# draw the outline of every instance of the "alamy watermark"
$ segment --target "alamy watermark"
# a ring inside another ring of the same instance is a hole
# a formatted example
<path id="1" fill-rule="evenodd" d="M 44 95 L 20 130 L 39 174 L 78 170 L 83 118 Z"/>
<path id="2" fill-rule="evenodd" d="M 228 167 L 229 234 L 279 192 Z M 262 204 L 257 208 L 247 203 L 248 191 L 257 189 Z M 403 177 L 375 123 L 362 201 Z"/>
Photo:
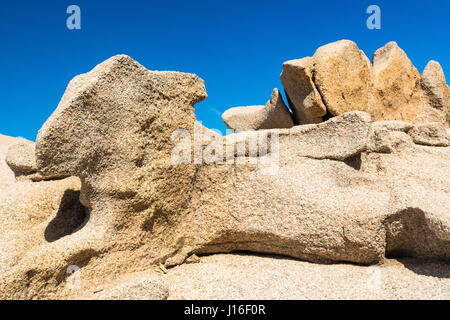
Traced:
<path id="1" fill-rule="evenodd" d="M 75 5 L 71 5 L 67 7 L 66 13 L 71 15 L 67 18 L 66 23 L 66 25 L 69 30 L 80 30 L 81 28 L 81 10 L 79 6 Z"/>
<path id="2" fill-rule="evenodd" d="M 377 30 L 381 29 L 381 10 L 379 6 L 377 5 L 371 5 L 367 8 L 366 13 L 370 15 L 367 20 L 366 24 L 368 29 L 371 30 L 377 29 Z"/>
<path id="3" fill-rule="evenodd" d="M 260 173 L 264 175 L 273 175 L 277 173 L 279 166 L 279 133 L 275 130 L 263 130 L 232 133 L 228 130 L 226 136 L 222 136 L 214 130 L 207 129 L 202 126 L 200 122 L 195 122 L 193 133 L 186 129 L 180 128 L 174 131 L 171 136 L 171 140 L 176 143 L 171 154 L 172 163 L 175 164 L 243 164 L 247 163 L 256 165 Z"/>
<path id="4" fill-rule="evenodd" d="M 67 274 L 67 279 L 66 284 L 67 288 L 71 290 L 77 290 L 81 288 L 81 268 L 75 265 L 71 265 L 67 268 L 66 272 Z"/>

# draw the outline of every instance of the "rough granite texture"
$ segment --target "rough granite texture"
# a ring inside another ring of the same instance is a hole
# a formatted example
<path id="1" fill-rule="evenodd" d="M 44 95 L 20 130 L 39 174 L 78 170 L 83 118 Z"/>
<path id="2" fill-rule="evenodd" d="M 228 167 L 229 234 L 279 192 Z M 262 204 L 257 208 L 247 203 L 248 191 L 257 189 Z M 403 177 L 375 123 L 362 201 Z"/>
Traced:
<path id="1" fill-rule="evenodd" d="M 313 59 L 307 56 L 306 58 L 288 61 L 283 64 L 283 71 L 280 77 L 282 83 L 288 100 L 289 105 L 293 113 L 296 124 L 300 124 L 317 123 L 322 122 L 322 117 L 326 115 L 327 110 L 325 105 L 314 81 L 313 69 L 314 65 Z"/>
<path id="2" fill-rule="evenodd" d="M 18 180 L 30 180 L 36 182 L 46 180 L 53 180 L 58 179 L 67 178 L 67 175 L 61 174 L 52 175 L 44 176 L 38 172 L 35 156 L 35 143 L 22 138 L 21 137 L 18 141 L 10 145 L 7 152 L 5 160 L 7 164 L 14 173 Z"/>
<path id="3" fill-rule="evenodd" d="M 168 284 L 170 293 L 169 299 L 218 299 L 222 300 L 235 299 L 247 299 L 304 300 L 345 299 L 357 300 L 370 299 L 409 300 L 413 299 L 426 300 L 432 299 L 445 300 L 450 300 L 450 265 L 446 263 L 419 261 L 410 259 L 388 260 L 383 265 L 370 267 L 347 264 L 320 265 L 281 257 L 248 255 L 244 254 L 221 254 L 202 257 L 200 263 L 194 264 L 186 264 L 170 269 L 168 273 L 163 276 Z"/>
<path id="4" fill-rule="evenodd" d="M 223 113 L 222 118 L 224 122 L 231 130 L 236 131 L 261 130 L 262 129 L 289 128 L 294 127 L 294 122 L 290 111 L 286 106 L 278 90 L 279 89 L 274 89 L 269 100 L 265 106 L 234 107 L 227 110 Z"/>
<path id="5" fill-rule="evenodd" d="M 8 165 L 17 177 L 18 176 L 33 174 L 37 172 L 37 167 L 35 159 L 35 147 L 34 142 L 29 141 L 25 139 L 21 139 L 21 140 L 11 145 L 8 150 L 5 160 Z"/>
<path id="6" fill-rule="evenodd" d="M 439 63 L 431 60 L 421 76 L 402 49 L 394 42 L 390 42 L 375 52 L 371 63 L 364 53 L 357 46 L 354 42 L 347 40 L 342 40 L 319 47 L 312 57 L 288 61 L 283 64 L 283 71 L 280 77 L 286 92 L 289 104 L 294 113 L 296 124 L 305 124 L 322 122 L 332 116 L 337 116 L 350 111 L 358 110 L 368 112 L 374 121 L 379 120 L 402 120 L 414 123 L 435 122 L 450 126 L 450 89 L 446 83 L 444 73 Z"/>
<path id="7" fill-rule="evenodd" d="M 436 118 L 430 120 L 438 122 L 446 123 L 448 128 L 450 125 L 450 87 L 447 85 L 443 69 L 437 61 L 432 60 L 427 65 L 422 74 L 422 87 L 425 93 L 425 96 L 429 105 L 428 110 L 438 110 L 441 112 L 433 112 L 432 115 Z"/>
<path id="8" fill-rule="evenodd" d="M 415 143 L 415 125 L 405 122 L 372 122 L 369 114 L 359 111 L 345 113 L 322 123 L 283 129 L 249 131 L 222 137 L 196 123 L 193 105 L 207 97 L 203 81 L 193 74 L 149 71 L 128 56 L 121 55 L 110 58 L 86 74 L 78 76 L 71 81 L 58 107 L 40 130 L 36 142 L 36 164 L 41 175 L 71 175 L 68 179 L 38 182 L 14 180 L 7 171 L 7 186 L 0 190 L 0 217 L 9 222 L 0 224 L 0 234 L 9 244 L 3 247 L 0 278 L 0 299 L 22 298 L 27 299 L 74 298 L 90 294 L 117 298 L 138 297 L 143 287 L 155 285 L 161 289 L 155 296 L 164 298 L 164 288 L 142 278 L 128 281 L 126 277 L 137 272 L 160 270 L 167 275 L 167 268 L 181 264 L 193 255 L 241 251 L 275 254 L 321 263 L 349 262 L 366 265 L 381 264 L 386 257 L 405 256 L 421 259 L 450 260 L 450 193 L 450 147 Z M 191 135 L 197 131 L 205 133 L 203 139 L 192 144 L 185 139 L 181 146 L 187 146 L 189 156 L 214 154 L 224 162 L 218 165 L 207 161 L 176 163 L 172 153 L 180 145 L 173 133 L 181 128 Z M 74 290 L 67 286 L 70 266 L 79 266 L 82 279 L 80 287 Z M 447 131 L 420 130 L 420 138 L 448 139 Z M 256 137 L 267 147 L 256 152 L 249 141 Z M 226 154 L 225 149 L 235 145 L 245 147 Z"/>

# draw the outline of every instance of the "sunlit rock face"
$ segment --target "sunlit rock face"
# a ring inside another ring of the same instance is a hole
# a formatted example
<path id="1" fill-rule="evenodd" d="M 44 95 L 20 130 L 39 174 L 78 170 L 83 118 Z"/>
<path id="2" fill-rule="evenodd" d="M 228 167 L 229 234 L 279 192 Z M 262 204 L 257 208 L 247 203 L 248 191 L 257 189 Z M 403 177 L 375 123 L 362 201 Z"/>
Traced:
<path id="1" fill-rule="evenodd" d="M 390 42 L 375 52 L 371 63 L 367 57 L 357 46 L 354 42 L 347 40 L 342 40 L 320 47 L 312 57 L 288 61 L 284 63 L 281 78 L 290 106 L 294 113 L 297 124 L 318 123 L 331 117 L 355 110 L 365 111 L 371 115 L 374 121 L 383 120 L 402 120 L 415 123 L 432 122 L 439 122 L 449 127 L 450 88 L 446 85 L 445 76 L 438 62 L 433 61 L 429 63 L 421 76 L 402 49 L 394 42 Z"/>
<path id="2" fill-rule="evenodd" d="M 58 107 L 39 132 L 35 146 L 37 170 L 41 175 L 68 175 L 72 178 L 53 181 L 12 181 L 13 187 L 38 194 L 47 185 L 46 194 L 26 199 L 26 204 L 35 209 L 24 209 L 12 194 L 7 202 L 1 197 L 0 213 L 15 212 L 22 225 L 20 239 L 34 237 L 25 251 L 9 250 L 6 254 L 15 257 L 0 279 L 0 298 L 62 298 L 84 296 L 109 282 L 104 296 L 122 297 L 121 288 L 133 287 L 136 293 L 143 288 L 159 287 L 157 297 L 167 297 L 163 284 L 146 277 L 127 281 L 125 275 L 181 264 L 191 255 L 241 250 L 283 255 L 315 262 L 331 263 L 343 261 L 369 265 L 381 262 L 387 256 L 403 255 L 421 258 L 450 259 L 449 190 L 450 154 L 447 132 L 435 124 L 415 124 L 408 121 L 373 122 L 369 113 L 360 111 L 345 112 L 324 122 L 287 128 L 242 132 L 222 137 L 196 123 L 193 105 L 207 97 L 203 81 L 193 74 L 149 71 L 128 56 L 114 56 L 71 81 Z M 67 271 L 72 265 L 80 268 L 83 281 L 75 289 L 66 285 L 74 279 Z M 50 197 L 52 202 L 39 223 L 22 218 L 50 203 Z"/>

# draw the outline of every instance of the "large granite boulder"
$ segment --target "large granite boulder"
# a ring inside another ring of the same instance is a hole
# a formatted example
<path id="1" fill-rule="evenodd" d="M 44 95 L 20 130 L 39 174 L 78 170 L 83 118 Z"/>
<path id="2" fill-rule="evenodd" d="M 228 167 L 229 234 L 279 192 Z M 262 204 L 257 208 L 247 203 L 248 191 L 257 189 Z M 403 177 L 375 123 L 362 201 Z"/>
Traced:
<path id="1" fill-rule="evenodd" d="M 15 143 L 11 144 L 8 149 L 5 160 L 7 164 L 14 173 L 16 178 L 20 180 L 30 180 L 36 182 L 46 180 L 54 180 L 58 179 L 67 178 L 69 175 L 61 174 L 49 175 L 45 176 L 38 172 L 35 157 L 35 143 L 31 141 L 24 139 L 20 139 Z"/>
<path id="2" fill-rule="evenodd" d="M 421 107 L 421 98 L 422 92 L 420 86 L 420 75 L 403 50 L 398 47 L 396 42 L 390 42 L 375 52 L 373 58 L 372 74 L 370 86 L 370 98 L 369 100 L 371 111 L 375 119 L 414 121 L 419 115 Z"/>
<path id="3" fill-rule="evenodd" d="M 265 106 L 257 106 L 237 107 L 231 108 L 225 111 L 222 116 L 222 119 L 229 128 L 234 131 L 242 131 L 281 128 L 290 128 L 294 126 L 294 124 L 291 113 L 285 104 L 278 89 L 274 89 L 269 100 Z"/>
<path id="4" fill-rule="evenodd" d="M 297 124 L 317 123 L 322 122 L 322 117 L 326 115 L 327 110 L 325 105 L 314 81 L 313 72 L 314 63 L 312 58 L 306 56 L 306 58 L 288 61 L 283 64 L 283 71 L 280 77 L 285 90 L 288 102 L 293 112 L 294 118 Z"/>
<path id="5" fill-rule="evenodd" d="M 431 61 L 426 68 L 421 76 L 402 49 L 394 42 L 390 42 L 374 53 L 372 64 L 361 50 L 352 41 L 342 40 L 320 47 L 312 57 L 284 62 L 281 80 L 286 91 L 291 108 L 294 112 L 295 118 L 298 124 L 318 123 L 347 112 L 358 110 L 368 112 L 374 121 L 381 120 L 402 120 L 415 123 L 432 122 L 438 122 L 450 126 L 449 106 L 450 102 L 450 90 L 445 81 L 445 77 L 441 67 L 437 62 Z"/>
<path id="6" fill-rule="evenodd" d="M 450 124 L 450 87 L 447 85 L 443 69 L 437 61 L 432 60 L 427 65 L 422 74 L 422 87 L 425 93 L 425 97 L 429 106 L 429 115 L 425 117 L 427 121 L 445 123 L 449 128 Z"/>
<path id="7" fill-rule="evenodd" d="M 368 113 L 355 111 L 335 117 L 323 123 L 297 127 L 243 132 L 222 137 L 200 126 L 195 119 L 193 105 L 206 97 L 203 81 L 193 74 L 149 71 L 129 57 L 121 55 L 110 59 L 71 81 L 58 107 L 39 132 L 36 144 L 37 169 L 45 175 L 64 174 L 76 176 L 81 180 L 81 202 L 85 208 L 86 218 L 82 224 L 64 236 L 60 234 L 21 254 L 10 268 L 0 276 L 0 298 L 58 298 L 94 294 L 98 286 L 119 281 L 123 275 L 144 271 L 162 264 L 167 267 L 183 263 L 191 255 L 241 250 L 284 255 L 316 262 L 352 262 L 362 264 L 377 264 L 387 256 L 404 255 L 422 258 L 450 259 L 449 225 L 450 181 L 450 147 L 416 144 L 410 133 L 414 125 L 406 123 L 372 123 Z M 77 265 L 81 277 L 80 286 L 75 289 L 67 287 L 68 269 Z M 377 130 L 388 131 L 372 138 Z M 375 141 L 375 147 L 369 148 L 370 141 Z M 66 226 L 68 222 L 54 225 Z"/>
<path id="8" fill-rule="evenodd" d="M 318 48 L 313 57 L 314 63 L 314 80 L 326 106 L 331 114 L 335 116 L 354 110 L 367 111 L 366 107 L 368 100 L 368 83 L 370 82 L 371 70 L 371 66 L 369 61 L 365 54 L 360 50 L 354 42 L 347 40 L 341 40 Z"/>

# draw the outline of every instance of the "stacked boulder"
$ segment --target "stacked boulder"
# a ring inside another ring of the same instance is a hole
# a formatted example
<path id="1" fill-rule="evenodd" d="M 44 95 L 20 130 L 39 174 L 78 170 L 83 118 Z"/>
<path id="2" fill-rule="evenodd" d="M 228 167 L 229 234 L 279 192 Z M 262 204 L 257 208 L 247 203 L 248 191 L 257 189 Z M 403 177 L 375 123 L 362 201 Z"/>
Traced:
<path id="1" fill-rule="evenodd" d="M 45 176 L 38 172 L 38 170 L 35 158 L 35 143 L 31 141 L 25 139 L 21 139 L 15 143 L 11 144 L 8 149 L 5 159 L 5 161 L 10 168 L 14 173 L 17 179 L 22 180 L 30 180 L 36 182 L 45 180 L 49 180 L 65 178 L 68 176 L 63 174 Z"/>
<path id="2" fill-rule="evenodd" d="M 0 261 L 0 291 L 0 299 L 32 299 L 91 297 L 114 299 L 140 297 L 162 299 L 169 295 L 165 286 L 151 271 L 184 263 L 193 255 L 243 251 L 284 255 L 315 262 L 349 262 L 368 265 L 382 263 L 387 256 L 450 260 L 450 178 L 450 146 L 446 120 L 448 89 L 436 64 L 432 63 L 422 79 L 415 72 L 405 73 L 402 51 L 392 43 L 382 50 L 372 66 L 350 42 L 343 41 L 321 48 L 314 57 L 285 64 L 282 76 L 293 113 L 292 118 L 276 89 L 266 107 L 234 110 L 224 117 L 230 127 L 246 131 L 222 137 L 200 128 L 213 142 L 195 141 L 198 128 L 193 106 L 207 97 L 204 81 L 193 74 L 150 71 L 128 56 L 120 55 L 111 58 L 70 82 L 58 107 L 39 131 L 35 148 L 36 170 L 45 177 L 67 175 L 79 178 L 80 185 L 59 193 L 50 187 L 61 189 L 66 180 L 26 184 L 39 185 L 56 195 L 42 210 L 32 198 L 24 202 L 12 192 L 8 203 L 0 197 L 0 217 L 20 220 L 24 231 L 17 243 L 34 243 L 30 246 L 19 245 L 4 251 L 4 257 L 14 257 L 8 265 Z M 234 149 L 248 138 L 261 137 L 265 133 L 269 147 L 255 154 Z M 74 266 L 78 267 L 82 276 L 80 288 L 68 288 L 72 276 L 67 271 Z M 205 154 L 212 150 L 218 158 L 215 162 L 197 161 L 196 154 Z M 33 228 L 32 210 L 52 213 L 39 219 L 39 229 Z M 181 162 L 174 161 L 174 152 L 182 145 L 189 155 Z M 258 164 L 267 162 L 274 165 L 274 171 L 262 171 Z M 222 153 L 232 145 L 232 158 Z M 5 233 L 5 224 L 0 224 L 0 236 Z M 17 168 L 28 168 L 28 161 Z M 421 124 L 419 119 L 434 120 Z M 13 208 L 19 215 L 8 214 Z M 79 195 L 80 202 L 71 201 Z M 431 107 L 435 112 L 425 113 Z"/>
<path id="3" fill-rule="evenodd" d="M 286 128 L 290 128 L 294 126 L 294 122 L 290 111 L 285 104 L 278 89 L 274 89 L 269 100 L 265 106 L 236 107 L 229 109 L 222 115 L 222 119 L 229 128 L 236 131 L 257 130 L 263 129 Z"/>
<path id="4" fill-rule="evenodd" d="M 5 161 L 17 177 L 36 174 L 37 172 L 37 167 L 35 159 L 35 145 L 33 142 L 23 139 L 10 146 L 6 155 Z"/>
<path id="5" fill-rule="evenodd" d="M 372 63 L 353 41 L 341 40 L 321 47 L 310 57 L 284 62 L 281 77 L 287 99 L 296 125 L 318 123 L 354 110 L 369 112 L 373 120 L 402 120 L 414 123 L 437 122 L 450 127 L 450 88 L 447 86 L 443 70 L 438 62 L 430 61 L 421 76 L 403 50 L 394 42 L 390 42 L 375 52 Z M 253 122 L 246 122 L 244 115 L 252 113 L 253 107 L 248 107 L 246 111 L 241 107 L 238 114 L 231 109 L 225 112 L 223 118 L 228 126 L 236 130 L 246 130 L 265 129 L 264 125 L 257 127 Z M 233 122 L 229 121 L 230 113 L 234 115 Z M 261 113 L 264 108 L 258 107 Z M 264 114 L 270 114 L 267 109 Z"/>

